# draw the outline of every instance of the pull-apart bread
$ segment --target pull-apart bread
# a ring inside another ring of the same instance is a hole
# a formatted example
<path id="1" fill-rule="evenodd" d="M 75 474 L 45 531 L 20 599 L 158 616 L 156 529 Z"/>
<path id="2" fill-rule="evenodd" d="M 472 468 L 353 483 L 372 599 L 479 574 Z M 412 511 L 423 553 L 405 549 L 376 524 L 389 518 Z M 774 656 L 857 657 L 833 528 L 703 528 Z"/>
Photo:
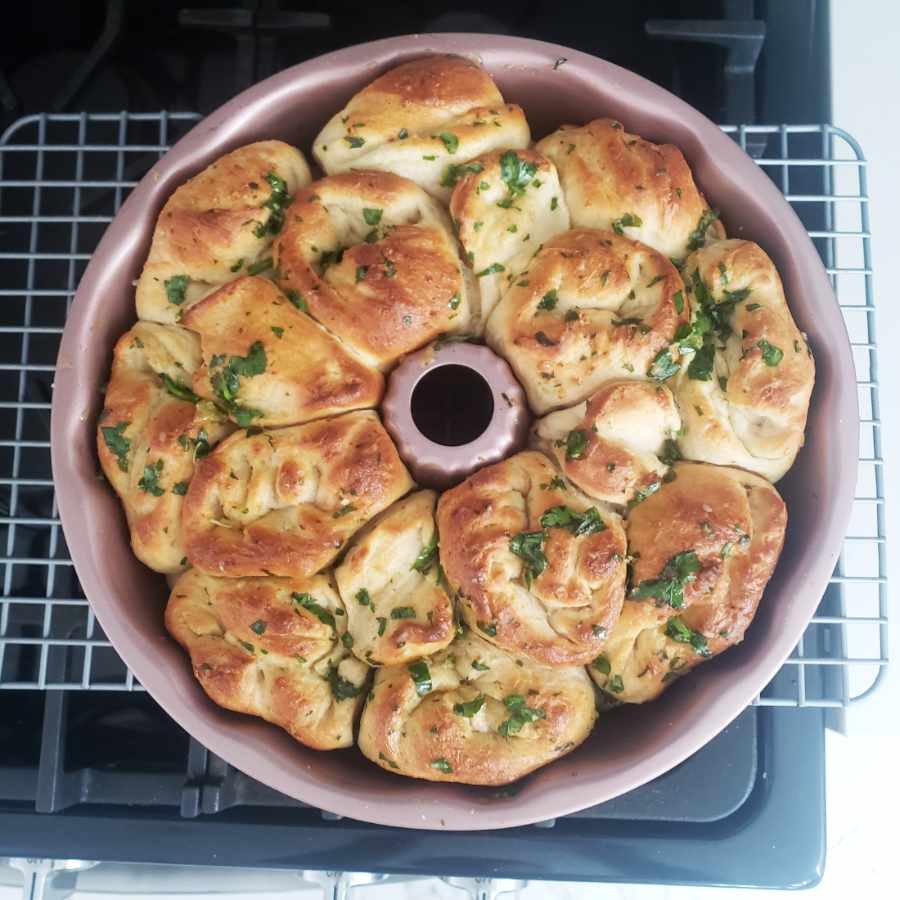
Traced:
<path id="1" fill-rule="evenodd" d="M 308 747 L 325 750 L 353 746 L 389 774 L 478 785 L 504 785 L 571 751 L 589 735 L 600 709 L 612 721 L 744 638 L 784 545 L 788 510 L 772 483 L 788 472 L 802 446 L 815 371 L 805 337 L 794 322 L 778 271 L 760 245 L 727 236 L 679 148 L 645 139 L 611 117 L 561 127 L 534 144 L 522 108 L 506 102 L 489 73 L 474 60 L 439 54 L 403 62 L 362 87 L 322 128 L 310 149 L 320 169 L 311 173 L 300 151 L 276 139 L 238 147 L 174 189 L 160 214 L 135 295 L 139 321 L 117 341 L 97 437 L 100 465 L 121 500 L 136 557 L 172 581 L 165 626 L 188 653 L 201 688 L 221 707 L 271 721 Z M 393 369 L 423 346 L 481 340 L 505 360 L 523 387 L 533 417 L 527 448 L 477 470 L 442 494 L 416 487 L 377 411 Z"/>

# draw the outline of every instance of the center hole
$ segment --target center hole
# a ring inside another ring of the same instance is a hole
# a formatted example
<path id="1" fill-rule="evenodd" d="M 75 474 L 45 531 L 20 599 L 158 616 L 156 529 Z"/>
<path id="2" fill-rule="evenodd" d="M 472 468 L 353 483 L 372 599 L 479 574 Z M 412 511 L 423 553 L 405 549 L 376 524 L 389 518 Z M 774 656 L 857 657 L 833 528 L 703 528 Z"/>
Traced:
<path id="1" fill-rule="evenodd" d="M 448 364 L 432 369 L 419 380 L 413 391 L 411 399 L 411 412 L 413 420 L 419 431 L 433 442 L 446 446 L 459 446 L 472 442 L 486 430 L 491 421 L 494 410 L 492 391 L 487 381 L 475 370 L 464 365 Z"/>

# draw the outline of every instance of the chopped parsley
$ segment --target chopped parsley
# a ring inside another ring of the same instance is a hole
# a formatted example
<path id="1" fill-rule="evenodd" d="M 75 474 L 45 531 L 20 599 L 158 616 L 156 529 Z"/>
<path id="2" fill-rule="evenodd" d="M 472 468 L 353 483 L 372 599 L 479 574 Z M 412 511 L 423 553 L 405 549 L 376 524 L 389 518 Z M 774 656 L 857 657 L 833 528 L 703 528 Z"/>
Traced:
<path id="1" fill-rule="evenodd" d="M 664 441 L 662 452 L 659 455 L 660 462 L 670 466 L 682 458 L 676 440 L 669 438 Z"/>
<path id="2" fill-rule="evenodd" d="M 461 303 L 461 299 L 458 293 L 453 296 L 449 299 L 448 305 L 451 310 L 455 310 L 458 309 Z"/>
<path id="3" fill-rule="evenodd" d="M 336 700 L 341 701 L 357 697 L 362 691 L 362 686 L 358 687 L 348 680 L 342 677 L 338 672 L 337 666 L 329 664 L 326 680 L 329 684 L 332 694 Z"/>
<path id="4" fill-rule="evenodd" d="M 131 447 L 131 441 L 123 435 L 131 423 L 123 421 L 114 426 L 106 426 L 101 428 L 101 433 L 108 450 L 117 457 L 117 463 L 120 470 L 127 473 L 129 469 L 128 453 Z"/>
<path id="5" fill-rule="evenodd" d="M 500 734 L 506 737 L 519 733 L 524 726 L 546 717 L 545 711 L 540 708 L 532 708 L 528 706 L 525 698 L 517 694 L 511 694 L 504 698 L 504 704 L 510 712 L 510 717 L 502 722 L 498 729 Z"/>
<path id="6" fill-rule="evenodd" d="M 182 496 L 186 495 L 188 489 L 189 483 L 188 481 L 182 481 L 175 484 L 172 488 L 172 493 L 177 495 Z"/>
<path id="7" fill-rule="evenodd" d="M 534 179 L 537 172 L 537 166 L 529 161 L 521 159 L 514 151 L 508 150 L 500 157 L 500 176 L 508 190 L 508 195 L 496 204 L 502 208 L 511 208 L 516 198 L 522 195 L 527 187 Z"/>
<path id="8" fill-rule="evenodd" d="M 775 367 L 782 361 L 784 353 L 781 349 L 773 345 L 763 338 L 757 342 L 756 346 L 761 350 L 763 362 L 770 367 Z"/>
<path id="9" fill-rule="evenodd" d="M 545 293 L 538 304 L 537 309 L 541 310 L 550 311 L 556 307 L 558 300 L 558 292 L 556 289 L 552 289 Z"/>
<path id="10" fill-rule="evenodd" d="M 347 515 L 351 512 L 355 510 L 355 506 L 352 504 L 345 504 L 337 509 L 332 513 L 332 517 L 336 519 L 341 518 Z"/>
<path id="11" fill-rule="evenodd" d="M 424 574 L 428 572 L 435 562 L 437 557 L 438 537 L 436 529 L 430 540 L 419 553 L 412 564 L 411 569 Z"/>
<path id="12" fill-rule="evenodd" d="M 478 695 L 477 697 L 469 701 L 454 704 L 453 710 L 456 714 L 465 718 L 473 718 L 481 709 L 485 702 L 485 695 Z"/>
<path id="13" fill-rule="evenodd" d="M 476 623 L 479 630 L 490 637 L 495 637 L 497 633 L 497 627 L 495 623 L 491 622 L 482 622 L 480 621 Z"/>
<path id="14" fill-rule="evenodd" d="M 177 399 L 194 403 L 198 403 L 200 399 L 193 391 L 181 382 L 174 379 L 165 373 L 161 373 L 160 378 L 167 392 Z"/>
<path id="15" fill-rule="evenodd" d="M 361 606 L 371 606 L 371 598 L 369 593 L 366 588 L 362 588 L 355 594 L 355 598 Z"/>
<path id="16" fill-rule="evenodd" d="M 692 549 L 677 554 L 668 561 L 658 578 L 643 581 L 632 590 L 631 596 L 639 599 L 652 598 L 656 600 L 658 605 L 668 605 L 673 608 L 682 608 L 684 601 L 684 586 L 695 580 L 701 566 L 696 554 Z"/>
<path id="17" fill-rule="evenodd" d="M 746 306 L 746 309 L 749 313 L 757 310 L 763 308 L 761 304 L 755 303 L 751 303 Z"/>
<path id="18" fill-rule="evenodd" d="M 565 505 L 558 505 L 548 508 L 542 515 L 540 521 L 543 528 L 558 527 L 569 531 L 576 536 L 585 536 L 603 531 L 606 527 L 596 507 L 591 507 L 582 513 L 576 511 Z"/>
<path id="19" fill-rule="evenodd" d="M 416 692 L 418 696 L 424 696 L 431 692 L 432 688 L 432 683 L 430 671 L 427 663 L 423 660 L 419 660 L 408 664 L 407 669 L 415 685 Z"/>
<path id="20" fill-rule="evenodd" d="M 681 291 L 677 291 L 673 296 L 673 302 L 677 313 L 680 314 L 684 311 L 684 303 L 683 294 Z"/>
<path id="21" fill-rule="evenodd" d="M 707 657 L 711 655 L 706 638 L 702 633 L 690 629 L 679 617 L 675 616 L 668 620 L 665 630 L 666 635 L 677 642 L 690 644 L 700 656 Z"/>
<path id="22" fill-rule="evenodd" d="M 409 136 L 409 132 L 407 128 L 402 128 L 398 133 L 397 137 L 401 140 L 406 140 Z"/>
<path id="23" fill-rule="evenodd" d="M 247 274 L 253 276 L 257 275 L 273 267 L 273 261 L 272 257 L 265 257 L 247 266 Z"/>
<path id="24" fill-rule="evenodd" d="M 414 608 L 407 606 L 402 606 L 400 607 L 395 607 L 390 614 L 391 619 L 397 620 L 415 618 L 416 614 Z"/>
<path id="25" fill-rule="evenodd" d="M 163 488 L 159 485 L 159 475 L 162 473 L 164 464 L 162 459 L 158 459 L 155 464 L 145 465 L 142 477 L 138 482 L 138 487 L 143 491 L 151 494 L 157 497 L 162 496 L 165 492 Z"/>
<path id="26" fill-rule="evenodd" d="M 210 368 L 222 366 L 221 370 L 212 375 L 212 387 L 222 406 L 235 420 L 240 427 L 248 427 L 253 419 L 265 415 L 262 411 L 242 406 L 236 402 L 241 378 L 263 374 L 266 370 L 267 360 L 262 342 L 256 341 L 251 346 L 246 357 L 233 356 L 223 365 L 223 357 L 217 356 L 210 361 Z"/>
<path id="27" fill-rule="evenodd" d="M 624 684 L 622 678 L 618 673 L 609 678 L 606 684 L 606 689 L 614 693 L 621 693 L 624 689 Z"/>
<path id="28" fill-rule="evenodd" d="M 356 283 L 363 281 L 367 276 L 369 270 L 369 266 L 364 265 L 360 265 L 356 267 L 355 279 Z"/>
<path id="29" fill-rule="evenodd" d="M 271 326 L 271 329 L 270 329 L 277 338 L 282 338 L 284 333 L 284 328 L 279 326 Z"/>
<path id="30" fill-rule="evenodd" d="M 308 304 L 302 294 L 292 289 L 288 289 L 285 293 L 291 303 L 299 310 L 305 313 L 309 312 Z"/>
<path id="31" fill-rule="evenodd" d="M 344 647 L 349 650 L 354 646 L 354 640 L 352 636 L 349 632 L 345 632 L 341 637 L 341 642 Z"/>
<path id="32" fill-rule="evenodd" d="M 540 330 L 535 333 L 535 338 L 540 345 L 546 347 L 556 346 L 557 342 L 551 339 L 544 331 Z"/>
<path id="33" fill-rule="evenodd" d="M 509 542 L 510 551 L 524 561 L 523 572 L 528 585 L 545 570 L 548 562 L 543 550 L 543 544 L 546 534 L 544 530 L 530 532 L 522 532 L 512 537 Z M 479 624 L 479 628 L 487 633 L 489 632 Z M 493 632 L 496 634 L 496 627 Z"/>
<path id="34" fill-rule="evenodd" d="M 491 668 L 489 666 L 480 661 L 480 659 L 476 659 L 471 663 L 472 668 L 478 671 L 487 671 Z"/>
<path id="35" fill-rule="evenodd" d="M 370 226 L 377 226 L 380 222 L 384 211 L 380 208 L 363 208 L 362 212 L 365 223 Z"/>
<path id="36" fill-rule="evenodd" d="M 679 371 L 680 365 L 672 359 L 670 348 L 665 348 L 659 352 L 652 362 L 648 371 L 648 376 L 656 382 L 661 383 L 667 380 Z"/>
<path id="37" fill-rule="evenodd" d="M 505 266 L 498 262 L 495 262 L 484 269 L 475 274 L 479 278 L 505 271 Z"/>
<path id="38" fill-rule="evenodd" d="M 540 485 L 542 490 L 561 489 L 566 489 L 566 483 L 564 479 L 558 475 L 552 477 L 549 481 Z"/>
<path id="39" fill-rule="evenodd" d="M 555 195 L 551 200 L 550 205 L 550 210 L 555 211 L 558 207 L 558 199 Z"/>
<path id="40" fill-rule="evenodd" d="M 459 138 L 455 134 L 447 132 L 442 132 L 439 137 L 449 154 L 456 154 L 459 144 Z"/>
<path id="41" fill-rule="evenodd" d="M 229 269 L 230 272 L 235 273 L 239 271 L 243 266 L 244 261 L 243 258 L 239 258 Z"/>
<path id="42" fill-rule="evenodd" d="M 265 223 L 258 223 L 254 230 L 254 235 L 258 238 L 264 238 L 267 234 L 276 235 L 282 230 L 284 222 L 284 211 L 293 199 L 287 192 L 287 182 L 272 171 L 264 176 L 271 188 L 270 197 L 263 203 L 263 207 L 270 209 L 270 215 Z"/>
<path id="43" fill-rule="evenodd" d="M 565 458 L 568 460 L 579 459 L 583 457 L 587 446 L 588 438 L 588 431 L 581 429 L 575 429 L 570 431 L 565 440 Z"/>
<path id="44" fill-rule="evenodd" d="M 265 632 L 267 627 L 267 623 L 262 620 L 256 620 L 249 626 L 252 631 L 258 635 L 263 635 Z"/>
<path id="45" fill-rule="evenodd" d="M 180 305 L 184 302 L 187 288 L 190 281 L 189 276 L 182 274 L 180 275 L 175 275 L 164 281 L 164 286 L 168 301 L 175 305 Z"/>
<path id="46" fill-rule="evenodd" d="M 688 241 L 687 248 L 689 252 L 697 250 L 704 245 L 708 228 L 718 219 L 719 213 L 715 210 L 707 209 L 702 214 L 695 229 L 690 235 Z"/>
<path id="47" fill-rule="evenodd" d="M 306 592 L 300 593 L 294 591 L 291 596 L 294 602 L 304 609 L 309 611 L 324 624 L 336 630 L 336 625 L 334 616 L 329 610 L 324 607 L 310 594 Z"/>
<path id="48" fill-rule="evenodd" d="M 638 490 L 632 498 L 627 503 L 628 509 L 633 508 L 645 500 L 650 496 L 658 491 L 661 485 L 661 481 L 655 481 Z"/>
<path id="49" fill-rule="evenodd" d="M 591 664 L 591 667 L 603 674 L 609 675 L 611 668 L 608 658 L 604 654 L 600 654 L 595 658 Z"/>
<path id="50" fill-rule="evenodd" d="M 643 222 L 641 218 L 635 214 L 627 212 L 611 223 L 612 230 L 618 235 L 624 235 L 624 228 L 629 227 L 638 227 L 642 226 Z"/>
<path id="51" fill-rule="evenodd" d="M 347 143 L 350 148 L 356 149 L 361 147 L 365 144 L 365 140 L 363 137 L 351 135 L 347 135 L 342 139 Z"/>
<path id="52" fill-rule="evenodd" d="M 451 765 L 446 758 L 442 757 L 431 761 L 430 765 L 431 767 L 440 771 L 445 774 L 451 774 L 453 770 Z"/>
<path id="53" fill-rule="evenodd" d="M 377 621 L 379 624 L 378 631 L 377 633 L 379 637 L 384 635 L 387 621 L 385 617 L 377 617 Z"/>

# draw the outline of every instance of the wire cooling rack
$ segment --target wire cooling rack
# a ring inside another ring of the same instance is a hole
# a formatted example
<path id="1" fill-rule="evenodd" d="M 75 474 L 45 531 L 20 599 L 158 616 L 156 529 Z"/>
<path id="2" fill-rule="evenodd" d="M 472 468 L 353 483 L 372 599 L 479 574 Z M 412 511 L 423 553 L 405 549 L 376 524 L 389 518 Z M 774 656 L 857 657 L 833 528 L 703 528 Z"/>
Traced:
<path id="1" fill-rule="evenodd" d="M 102 632 L 79 586 L 60 526 L 51 477 L 49 438 L 50 401 L 58 344 L 77 283 L 105 227 L 139 178 L 200 117 L 192 113 L 50 114 L 20 118 L 0 136 L 0 540 L 3 585 L 0 600 L 0 689 L 141 690 Z M 768 706 L 844 707 L 873 693 L 887 664 L 886 548 L 875 332 L 865 159 L 853 137 L 832 126 L 803 126 L 731 126 L 724 128 L 743 148 L 751 150 L 804 221 L 826 265 L 850 333 L 856 366 L 860 406 L 860 469 L 850 533 L 818 612 L 788 662 L 755 703 Z"/>

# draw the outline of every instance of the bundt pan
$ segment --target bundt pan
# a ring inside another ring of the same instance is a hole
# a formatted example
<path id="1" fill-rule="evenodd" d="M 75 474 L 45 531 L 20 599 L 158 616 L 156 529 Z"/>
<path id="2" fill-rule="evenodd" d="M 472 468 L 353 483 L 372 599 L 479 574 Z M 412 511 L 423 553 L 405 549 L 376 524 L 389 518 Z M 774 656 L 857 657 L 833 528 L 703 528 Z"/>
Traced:
<path id="1" fill-rule="evenodd" d="M 103 237 L 81 282 L 62 338 L 53 405 L 52 442 L 54 472 L 63 526 L 81 583 L 107 636 L 139 680 L 168 713 L 199 741 L 246 774 L 306 803 L 351 818 L 394 826 L 441 829 L 487 829 L 532 823 L 601 803 L 647 782 L 679 763 L 716 735 L 762 690 L 794 648 L 816 607 L 838 555 L 851 507 L 856 475 L 858 413 L 852 357 L 844 325 L 819 257 L 795 214 L 763 172 L 710 121 L 666 91 L 614 65 L 562 46 L 511 37 L 447 34 L 400 37 L 349 48 L 300 64 L 247 90 L 194 127 L 139 183 Z M 134 280 L 141 270 L 159 209 L 175 187 L 230 149 L 257 139 L 278 138 L 307 149 L 321 126 L 354 93 L 387 68 L 433 51 L 477 57 L 491 73 L 507 100 L 524 106 L 537 138 L 562 124 L 611 115 L 650 140 L 671 142 L 682 149 L 702 190 L 720 212 L 730 234 L 759 242 L 778 265 L 798 326 L 808 333 L 818 370 L 804 447 L 791 472 L 779 485 L 790 511 L 786 547 L 744 643 L 676 684 L 657 702 L 605 713 L 589 739 L 575 752 L 503 791 L 402 779 L 379 770 L 354 750 L 323 753 L 304 748 L 281 730 L 258 719 L 227 712 L 209 701 L 192 675 L 189 660 L 163 628 L 166 583 L 134 558 L 118 500 L 98 477 L 94 430 L 114 340 L 134 321 Z"/>

